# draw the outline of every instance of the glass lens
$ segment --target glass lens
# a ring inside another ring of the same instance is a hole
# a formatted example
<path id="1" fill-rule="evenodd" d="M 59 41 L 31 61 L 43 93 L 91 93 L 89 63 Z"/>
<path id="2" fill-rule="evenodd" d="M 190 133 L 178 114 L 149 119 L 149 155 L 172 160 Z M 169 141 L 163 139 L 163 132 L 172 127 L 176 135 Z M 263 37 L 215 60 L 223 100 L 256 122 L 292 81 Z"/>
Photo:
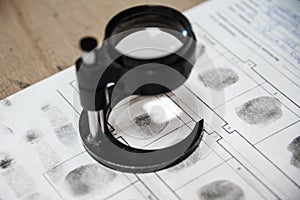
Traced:
<path id="1" fill-rule="evenodd" d="M 153 59 L 163 57 L 175 52 L 183 46 L 183 43 L 177 38 L 173 35 L 164 31 L 159 28 L 153 27 L 143 29 L 139 30 L 125 37 L 117 44 L 115 48 L 121 53 L 125 55 L 133 58 L 142 59 Z"/>

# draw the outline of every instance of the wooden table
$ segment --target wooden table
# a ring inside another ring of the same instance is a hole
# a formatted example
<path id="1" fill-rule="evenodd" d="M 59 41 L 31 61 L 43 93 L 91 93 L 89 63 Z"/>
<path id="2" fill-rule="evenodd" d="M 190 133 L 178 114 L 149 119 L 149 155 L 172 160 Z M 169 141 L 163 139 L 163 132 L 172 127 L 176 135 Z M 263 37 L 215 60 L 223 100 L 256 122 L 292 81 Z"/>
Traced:
<path id="1" fill-rule="evenodd" d="M 0 99 L 4 98 L 30 85 L 72 65 L 81 53 L 78 47 L 78 42 L 81 37 L 88 35 L 97 37 L 98 41 L 102 40 L 105 27 L 110 18 L 123 9 L 137 5 L 146 4 L 160 4 L 170 6 L 179 10 L 183 11 L 206 0 L 110 0 L 1 0 L 0 3 L 0 72 Z"/>

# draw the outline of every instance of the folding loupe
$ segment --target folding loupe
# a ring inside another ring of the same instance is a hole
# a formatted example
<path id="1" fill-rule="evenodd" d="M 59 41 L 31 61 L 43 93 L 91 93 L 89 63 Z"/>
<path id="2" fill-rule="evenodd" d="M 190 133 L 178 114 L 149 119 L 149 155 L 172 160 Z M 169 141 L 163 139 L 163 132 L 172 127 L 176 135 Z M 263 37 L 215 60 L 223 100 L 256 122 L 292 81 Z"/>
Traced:
<path id="1" fill-rule="evenodd" d="M 83 53 L 83 57 L 77 60 L 76 65 L 81 105 L 84 109 L 80 116 L 79 127 L 82 141 L 88 153 L 100 163 L 106 166 L 123 172 L 142 173 L 157 171 L 177 164 L 189 156 L 198 146 L 202 138 L 203 120 L 199 121 L 188 136 L 173 145 L 159 149 L 142 149 L 131 147 L 121 142 L 114 137 L 108 125 L 108 120 L 111 113 L 121 101 L 133 95 L 145 97 L 162 94 L 174 90 L 183 84 L 189 76 L 198 56 L 199 49 L 196 44 L 196 38 L 189 22 L 181 13 L 171 8 L 160 6 L 138 6 L 124 11 L 116 15 L 108 24 L 105 31 L 105 37 L 99 49 L 96 39 L 89 37 L 83 38 L 80 43 Z M 160 123 L 152 123 L 151 129 L 144 130 L 150 135 L 163 129 L 166 124 Z M 140 115 L 135 118 L 136 123 L 150 123 L 151 119 L 146 115 Z M 160 117 L 159 108 L 155 112 Z M 138 132 L 134 136 L 139 137 Z"/>

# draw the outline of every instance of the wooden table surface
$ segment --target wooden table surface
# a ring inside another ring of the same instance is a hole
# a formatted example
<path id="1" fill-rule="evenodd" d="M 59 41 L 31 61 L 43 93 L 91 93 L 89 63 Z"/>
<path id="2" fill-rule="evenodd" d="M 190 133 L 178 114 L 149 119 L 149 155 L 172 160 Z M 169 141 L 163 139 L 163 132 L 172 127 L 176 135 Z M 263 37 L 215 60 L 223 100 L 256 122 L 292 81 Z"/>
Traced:
<path id="1" fill-rule="evenodd" d="M 122 10 L 136 5 L 147 4 L 157 4 L 166 5 L 174 8 L 183 11 L 206 0 L 119 0 L 0 0 L 0 69 L 0 99 L 2 99 L 41 80 L 58 72 L 72 65 L 81 54 L 78 46 L 78 42 L 81 37 L 88 35 L 95 36 L 100 41 L 102 40 L 104 29 L 109 19 Z"/>

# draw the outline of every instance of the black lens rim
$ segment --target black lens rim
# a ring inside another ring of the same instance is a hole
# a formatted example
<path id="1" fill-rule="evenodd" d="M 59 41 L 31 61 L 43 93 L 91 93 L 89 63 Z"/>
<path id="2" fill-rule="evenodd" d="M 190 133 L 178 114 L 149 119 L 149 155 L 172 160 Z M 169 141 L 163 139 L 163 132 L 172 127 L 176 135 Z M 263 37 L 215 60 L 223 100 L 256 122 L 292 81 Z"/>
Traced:
<path id="1" fill-rule="evenodd" d="M 104 41 L 107 48 L 108 54 L 113 55 L 119 55 L 119 59 L 116 60 L 122 67 L 127 68 L 133 68 L 133 67 L 149 63 L 159 63 L 171 66 L 179 61 L 179 57 L 184 57 L 187 55 L 192 54 L 195 48 L 195 44 L 196 38 L 189 21 L 183 14 L 176 10 L 172 8 L 159 5 L 143 5 L 141 6 L 137 6 L 123 11 L 114 16 L 109 22 L 106 27 Z M 109 38 L 114 37 L 118 37 L 118 34 L 120 34 L 120 39 L 125 36 L 121 33 L 130 34 L 130 30 L 133 30 L 134 33 L 136 29 L 141 29 L 148 27 L 155 27 L 173 30 L 182 33 L 184 30 L 186 33 L 185 39 L 180 38 L 171 31 L 170 33 L 183 42 L 183 45 L 176 51 L 167 55 L 159 57 L 153 58 L 144 59 L 136 58 L 124 55 L 115 48 L 115 43 Z M 150 24 L 152 19 L 153 25 L 145 27 L 145 23 L 137 23 L 132 26 L 125 27 L 120 31 L 115 31 L 119 27 L 123 27 L 121 25 L 133 19 L 141 19 Z M 171 21 L 165 20 L 167 18 L 173 20 Z M 157 17 L 154 20 L 153 16 Z"/>

